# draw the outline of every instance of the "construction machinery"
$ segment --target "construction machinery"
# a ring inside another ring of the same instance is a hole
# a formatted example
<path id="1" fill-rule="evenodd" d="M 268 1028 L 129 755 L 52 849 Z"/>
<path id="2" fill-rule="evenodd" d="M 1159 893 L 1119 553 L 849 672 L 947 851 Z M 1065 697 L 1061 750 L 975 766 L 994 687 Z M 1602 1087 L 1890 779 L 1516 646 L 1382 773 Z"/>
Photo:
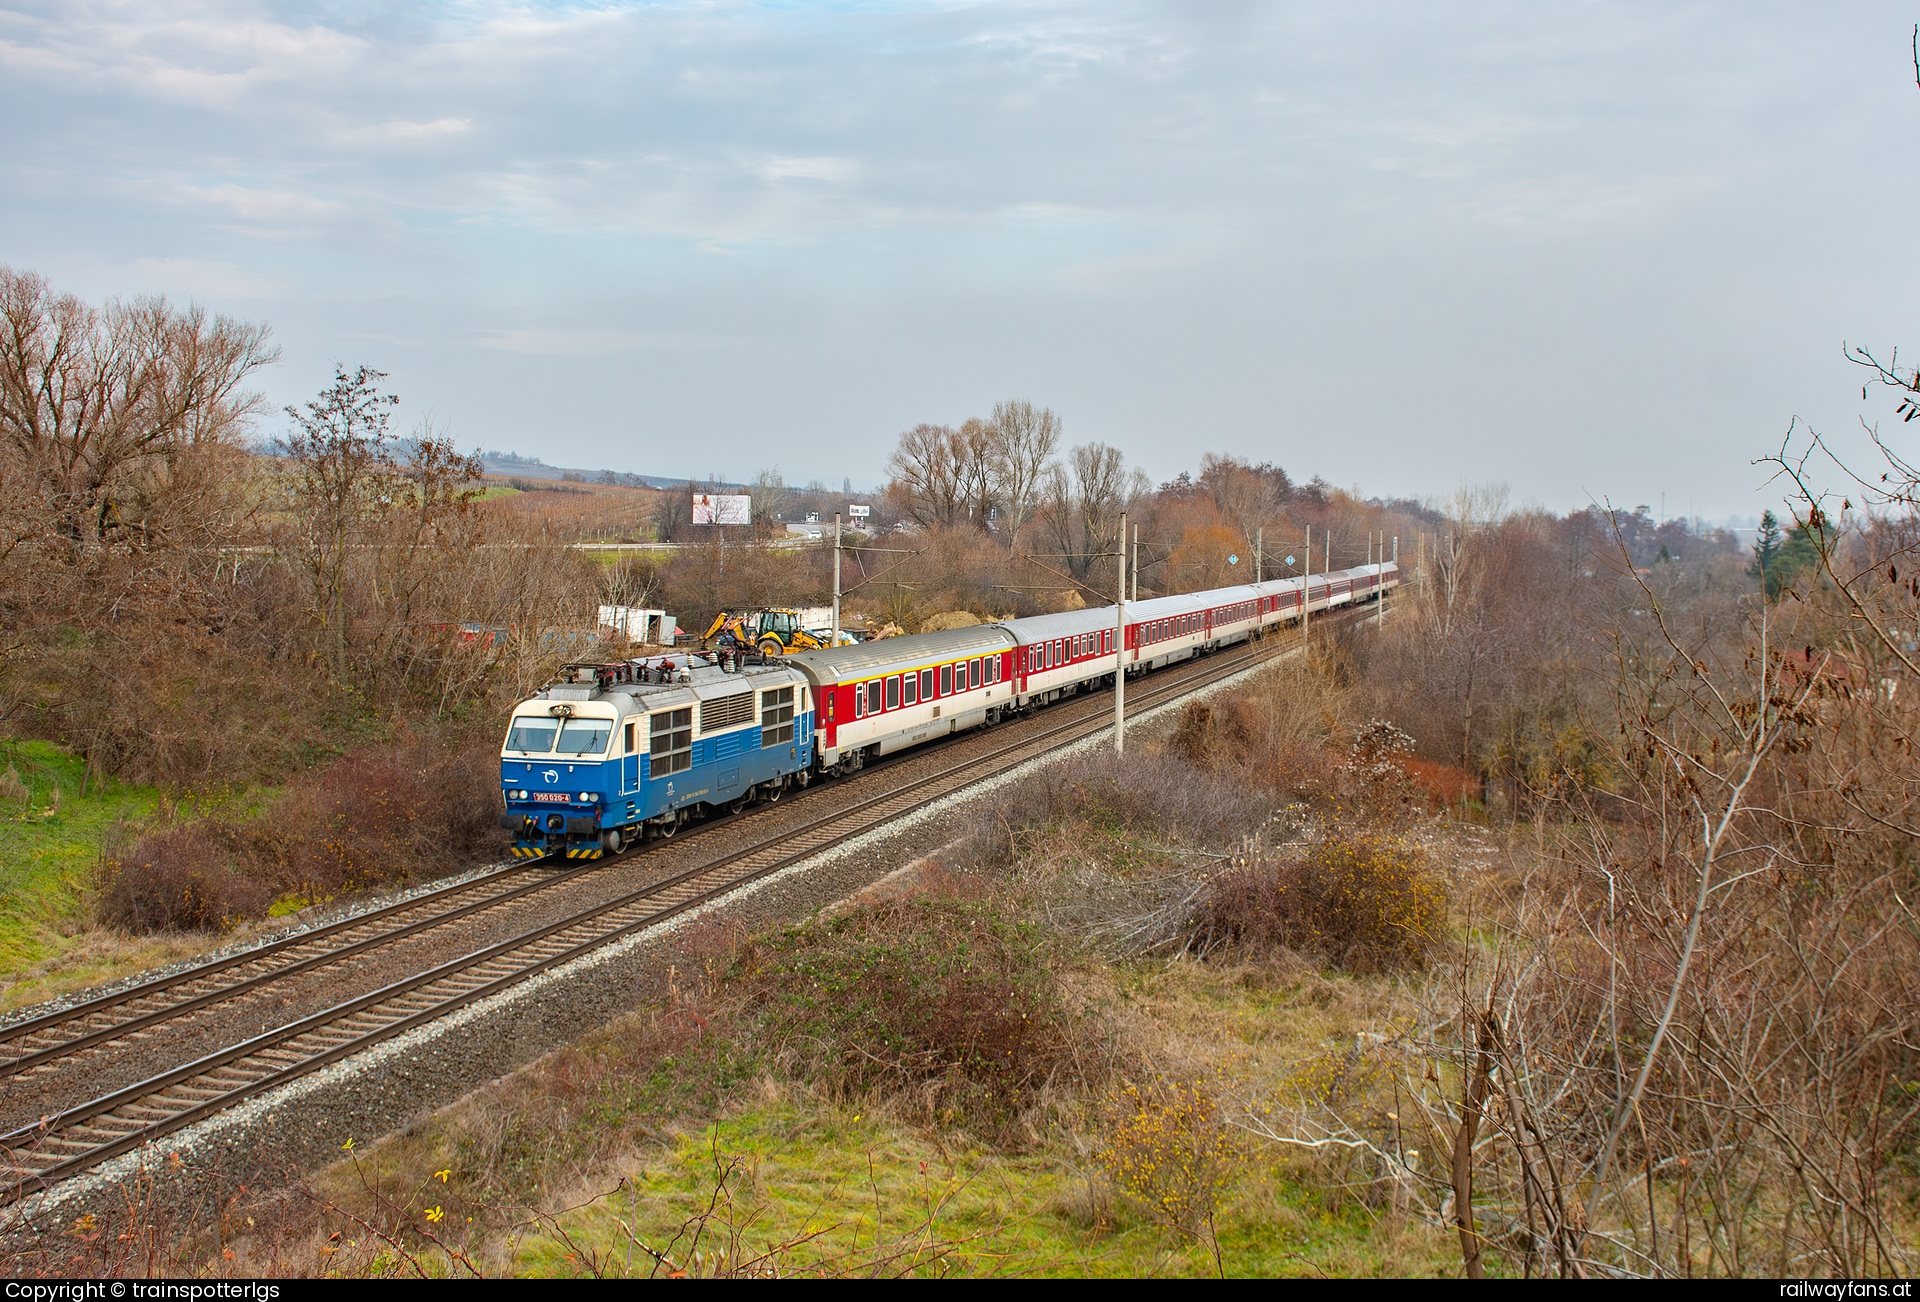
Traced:
<path id="1" fill-rule="evenodd" d="M 791 608 L 770 608 L 739 613 L 720 611 L 702 637 L 702 645 L 709 646 L 719 645 L 754 651 L 768 658 L 803 651 L 823 649 L 829 645 L 830 635 L 824 630 L 811 631 L 803 626 L 801 612 Z M 847 644 L 854 640 L 842 631 L 840 642 Z"/>

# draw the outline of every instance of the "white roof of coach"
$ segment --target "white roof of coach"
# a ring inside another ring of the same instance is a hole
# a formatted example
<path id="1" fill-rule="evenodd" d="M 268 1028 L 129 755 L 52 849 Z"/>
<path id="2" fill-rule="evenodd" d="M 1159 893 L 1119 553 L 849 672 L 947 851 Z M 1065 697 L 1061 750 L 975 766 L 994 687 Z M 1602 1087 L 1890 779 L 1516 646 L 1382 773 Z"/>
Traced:
<path id="1" fill-rule="evenodd" d="M 1025 646 L 1057 638 L 1083 635 L 1116 626 L 1114 607 L 1107 606 L 1019 618 L 1001 621 L 999 626 L 1009 632 L 1019 645 Z"/>
<path id="2" fill-rule="evenodd" d="M 983 624 L 969 627 L 883 639 L 854 645 L 803 652 L 783 658 L 783 663 L 796 667 L 818 686 L 875 677 L 927 664 L 1004 652 L 1014 645 L 1010 636 L 997 625 Z"/>

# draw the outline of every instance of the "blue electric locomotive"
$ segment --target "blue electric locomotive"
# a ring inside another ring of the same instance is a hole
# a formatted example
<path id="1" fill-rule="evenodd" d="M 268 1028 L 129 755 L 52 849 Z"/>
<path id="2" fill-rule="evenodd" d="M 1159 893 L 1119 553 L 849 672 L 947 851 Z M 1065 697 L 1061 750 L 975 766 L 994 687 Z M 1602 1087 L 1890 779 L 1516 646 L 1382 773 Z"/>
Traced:
<path id="1" fill-rule="evenodd" d="M 724 668 L 703 657 L 665 657 L 569 667 L 565 676 L 514 709 L 502 753 L 503 825 L 515 834 L 511 853 L 518 857 L 595 859 L 648 836 L 672 836 L 684 821 L 717 807 L 736 809 L 755 799 L 777 800 L 789 786 L 805 784 L 814 754 L 813 717 L 807 679 L 795 669 L 776 664 Z"/>

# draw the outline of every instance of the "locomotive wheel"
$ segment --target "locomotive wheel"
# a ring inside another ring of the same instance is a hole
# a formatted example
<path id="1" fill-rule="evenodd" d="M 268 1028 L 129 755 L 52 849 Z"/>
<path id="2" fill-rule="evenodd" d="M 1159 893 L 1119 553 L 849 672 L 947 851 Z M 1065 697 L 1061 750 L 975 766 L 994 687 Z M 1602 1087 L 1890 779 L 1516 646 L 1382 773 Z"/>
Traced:
<path id="1" fill-rule="evenodd" d="M 766 783 L 762 789 L 762 798 L 766 804 L 778 803 L 783 796 L 785 788 L 781 781 L 776 779 Z"/>
<path id="2" fill-rule="evenodd" d="M 668 839 L 673 837 L 679 829 L 680 820 L 676 815 L 657 825 L 655 835 L 661 839 Z"/>

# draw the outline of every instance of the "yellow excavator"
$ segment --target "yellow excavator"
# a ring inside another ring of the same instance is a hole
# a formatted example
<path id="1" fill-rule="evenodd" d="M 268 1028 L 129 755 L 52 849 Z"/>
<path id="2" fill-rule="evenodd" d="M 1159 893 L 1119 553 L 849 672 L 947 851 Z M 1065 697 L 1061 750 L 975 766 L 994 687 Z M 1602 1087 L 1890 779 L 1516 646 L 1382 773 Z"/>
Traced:
<path id="1" fill-rule="evenodd" d="M 755 651 L 764 656 L 771 657 L 827 647 L 827 641 L 802 628 L 799 612 L 790 608 L 773 608 L 736 614 L 721 610 L 702 637 L 702 646 L 712 646 L 717 643 Z"/>

